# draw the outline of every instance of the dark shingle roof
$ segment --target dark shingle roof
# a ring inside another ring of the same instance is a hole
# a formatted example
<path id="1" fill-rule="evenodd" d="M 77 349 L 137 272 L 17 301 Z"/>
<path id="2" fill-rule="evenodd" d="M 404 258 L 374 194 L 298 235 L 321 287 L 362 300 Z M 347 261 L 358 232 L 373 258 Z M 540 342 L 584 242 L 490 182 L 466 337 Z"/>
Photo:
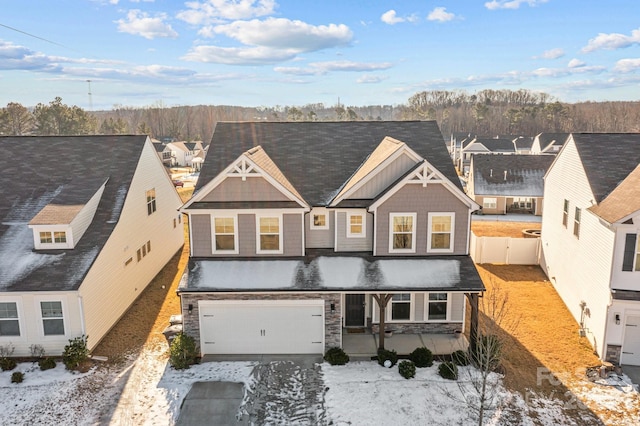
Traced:
<path id="1" fill-rule="evenodd" d="M 115 136 L 13 137 L 0 137 L 0 148 L 4 154 L 0 157 L 0 241 L 0 291 L 68 291 L 77 289 L 116 225 L 147 136 Z M 97 191 L 96 183 L 106 182 L 106 186 L 93 220 L 83 236 L 73 250 L 33 251 L 33 230 L 28 228 L 28 222 L 44 207 L 53 200 L 56 204 L 63 205 L 83 204 Z"/>
<path id="2" fill-rule="evenodd" d="M 435 121 L 365 121 L 356 122 L 219 122 L 215 129 L 210 147 L 196 186 L 196 192 L 221 172 L 244 152 L 259 144 L 306 201 L 313 206 L 325 206 L 385 137 L 389 136 L 405 143 L 419 155 L 427 160 L 457 186 L 461 187 L 441 133 Z"/>
<path id="3" fill-rule="evenodd" d="M 640 133 L 571 133 L 592 190 L 596 198 L 595 202 L 599 203 L 617 187 L 640 163 Z"/>
<path id="4" fill-rule="evenodd" d="M 570 134 L 568 133 L 548 133 L 544 132 L 537 135 L 540 143 L 540 149 L 544 151 L 549 145 L 553 144 L 559 146 L 563 146 L 567 139 Z"/>
<path id="5" fill-rule="evenodd" d="M 513 141 L 509 139 L 477 139 L 474 143 L 479 143 L 485 146 L 489 151 L 494 152 L 511 152 L 509 153 L 515 152 L 515 147 Z"/>
<path id="6" fill-rule="evenodd" d="M 489 195 L 535 197 L 542 197 L 544 193 L 543 186 L 543 178 L 555 157 L 550 155 L 474 155 L 472 159 L 473 167 L 473 190 L 475 195 Z"/>

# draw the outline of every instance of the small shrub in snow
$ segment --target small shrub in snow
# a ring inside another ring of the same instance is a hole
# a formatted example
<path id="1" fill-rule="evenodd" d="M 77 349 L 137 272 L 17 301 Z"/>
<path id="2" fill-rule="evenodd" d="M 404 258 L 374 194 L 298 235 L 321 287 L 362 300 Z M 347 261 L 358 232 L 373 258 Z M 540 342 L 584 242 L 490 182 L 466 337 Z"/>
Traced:
<path id="1" fill-rule="evenodd" d="M 38 344 L 32 344 L 34 345 L 30 345 L 30 349 L 31 355 L 34 358 L 40 358 L 44 357 L 45 353 L 45 350 L 43 346 Z"/>
<path id="2" fill-rule="evenodd" d="M 24 373 L 22 372 L 13 372 L 11 378 L 11 383 L 17 383 L 15 384 L 22 383 L 24 379 Z"/>
<path id="3" fill-rule="evenodd" d="M 409 359 L 414 362 L 416 367 L 420 368 L 429 367 L 433 365 L 433 357 L 432 353 L 428 348 L 424 347 L 419 347 L 412 352 L 409 356 Z"/>
<path id="4" fill-rule="evenodd" d="M 52 369 L 56 367 L 56 362 L 53 358 L 49 357 L 45 357 L 47 358 L 41 358 L 38 362 L 38 363 L 40 370 L 44 371 L 50 369 Z"/>
<path id="5" fill-rule="evenodd" d="M 4 371 L 8 371 L 14 369 L 16 366 L 16 361 L 10 358 L 14 352 L 15 348 L 12 343 L 8 343 L 8 344 L 0 346 L 0 368 Z"/>
<path id="6" fill-rule="evenodd" d="M 69 340 L 69 344 L 65 346 L 62 358 L 66 369 L 71 370 L 77 370 L 89 360 L 89 351 L 87 347 L 87 341 L 88 337 L 83 335 Z"/>
<path id="7" fill-rule="evenodd" d="M 398 359 L 398 358 L 397 354 L 395 350 L 391 350 L 391 351 L 383 349 L 379 349 L 377 359 L 378 357 L 378 362 L 381 366 L 385 366 L 385 361 L 390 361 L 390 363 L 389 367 L 393 366 L 397 363 Z"/>
<path id="8" fill-rule="evenodd" d="M 456 365 L 461 366 L 465 366 L 469 365 L 470 362 L 469 357 L 467 352 L 462 350 L 459 350 L 455 351 L 451 354 L 452 360 Z"/>
<path id="9" fill-rule="evenodd" d="M 451 380 L 457 380 L 458 376 L 458 372 L 457 365 L 452 362 L 446 361 L 441 363 L 438 369 L 438 372 L 441 377 Z"/>
<path id="10" fill-rule="evenodd" d="M 175 336 L 170 345 L 170 356 L 169 360 L 171 365 L 176 369 L 188 369 L 190 365 L 195 364 L 198 356 L 195 341 L 191 336 L 181 333 Z"/>
<path id="11" fill-rule="evenodd" d="M 328 349 L 323 359 L 332 365 L 344 365 L 349 362 L 349 356 L 344 352 L 342 348 L 336 347 Z"/>
<path id="12" fill-rule="evenodd" d="M 416 364 L 412 361 L 406 360 L 399 362 L 399 368 L 398 368 L 400 375 L 406 379 L 409 379 L 415 377 L 416 369 Z"/>
<path id="13" fill-rule="evenodd" d="M 16 368 L 17 364 L 15 360 L 11 358 L 0 358 L 0 369 L 3 371 L 8 371 L 13 369 Z"/>

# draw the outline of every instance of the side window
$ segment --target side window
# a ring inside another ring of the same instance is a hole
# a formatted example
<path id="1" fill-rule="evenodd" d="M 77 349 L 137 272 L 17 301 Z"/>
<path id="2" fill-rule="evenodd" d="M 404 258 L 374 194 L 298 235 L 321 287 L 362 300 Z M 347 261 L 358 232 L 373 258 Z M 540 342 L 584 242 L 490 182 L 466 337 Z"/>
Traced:
<path id="1" fill-rule="evenodd" d="M 565 228 L 568 226 L 569 206 L 569 200 L 564 199 L 566 200 L 564 200 L 563 212 L 562 223 Z"/>
<path id="2" fill-rule="evenodd" d="M 576 207 L 575 209 L 574 224 L 573 234 L 577 237 L 579 238 L 580 234 L 581 213 L 581 209 Z"/>
<path id="3" fill-rule="evenodd" d="M 20 336 L 20 330 L 17 307 L 17 302 L 2 302 L 0 305 L 0 337 L 9 336 Z"/>
<path id="4" fill-rule="evenodd" d="M 40 303 L 44 334 L 45 336 L 58 335 L 65 335 L 62 306 L 62 302 L 58 301 L 44 301 Z"/>
<path id="5" fill-rule="evenodd" d="M 153 214 L 156 210 L 156 194 L 155 189 L 151 189 L 151 190 L 146 191 L 146 195 L 147 211 L 148 215 L 149 215 Z"/>

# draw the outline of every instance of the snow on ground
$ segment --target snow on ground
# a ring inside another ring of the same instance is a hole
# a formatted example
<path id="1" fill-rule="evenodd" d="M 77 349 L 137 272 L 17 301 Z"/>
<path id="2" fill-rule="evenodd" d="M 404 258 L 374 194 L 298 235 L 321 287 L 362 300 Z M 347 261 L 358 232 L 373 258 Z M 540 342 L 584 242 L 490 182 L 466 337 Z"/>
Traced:
<path id="1" fill-rule="evenodd" d="M 16 370 L 0 373 L 0 424 L 37 424 L 80 425 L 109 424 L 173 425 L 179 414 L 180 406 L 192 383 L 199 381 L 226 381 L 239 382 L 254 388 L 252 372 L 256 362 L 211 362 L 193 366 L 187 370 L 178 371 L 168 367 L 166 351 L 144 351 L 138 358 L 117 366 L 102 364 L 83 374 L 67 372 L 60 362 L 54 370 L 40 371 L 36 363 L 21 363 Z M 409 380 L 400 377 L 397 366 L 387 369 L 374 362 L 353 362 L 343 366 L 331 366 L 325 363 L 321 366 L 325 389 L 323 420 L 336 425 L 426 424 L 435 425 L 462 425 L 474 423 L 474 414 L 462 400 L 457 383 L 441 378 L 437 373 L 437 362 L 430 368 L 417 369 L 416 377 Z M 529 425 L 594 424 L 583 405 L 568 396 L 552 399 L 542 395 L 522 395 L 507 391 L 500 385 L 497 392 L 505 407 L 486 415 L 486 425 Z M 592 410 L 596 406 L 616 412 L 615 424 L 624 425 L 638 424 L 638 418 L 625 417 L 620 407 L 638 407 L 638 393 L 627 388 L 591 384 L 583 387 L 579 395 Z M 25 371 L 25 381 L 21 384 L 9 383 L 12 371 Z M 468 380 L 468 367 L 460 367 L 460 380 Z"/>

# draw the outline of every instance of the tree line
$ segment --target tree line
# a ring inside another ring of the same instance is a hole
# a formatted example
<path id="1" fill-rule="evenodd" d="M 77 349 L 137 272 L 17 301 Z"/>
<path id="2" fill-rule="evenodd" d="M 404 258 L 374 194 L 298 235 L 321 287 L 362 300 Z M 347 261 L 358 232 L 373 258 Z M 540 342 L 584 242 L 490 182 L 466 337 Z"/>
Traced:
<path id="1" fill-rule="evenodd" d="M 393 105 L 348 106 L 339 104 L 328 106 L 322 103 L 313 103 L 300 106 L 270 106 L 248 107 L 222 105 L 166 106 L 161 101 L 147 107 L 135 107 L 116 105 L 110 110 L 89 112 L 77 106 L 67 106 L 59 96 L 47 104 L 40 103 L 31 109 L 12 101 L 0 110 L 0 135 L 76 135 L 99 134 L 147 134 L 157 139 L 170 138 L 180 140 L 210 140 L 217 121 L 361 121 L 384 120 L 436 120 L 445 136 L 455 132 L 467 132 L 489 137 L 508 134 L 532 136 L 542 132 L 640 132 L 640 102 L 596 102 L 564 103 L 547 94 L 522 90 L 485 90 L 470 94 L 464 91 L 424 91 L 412 95 L 405 104 Z"/>

